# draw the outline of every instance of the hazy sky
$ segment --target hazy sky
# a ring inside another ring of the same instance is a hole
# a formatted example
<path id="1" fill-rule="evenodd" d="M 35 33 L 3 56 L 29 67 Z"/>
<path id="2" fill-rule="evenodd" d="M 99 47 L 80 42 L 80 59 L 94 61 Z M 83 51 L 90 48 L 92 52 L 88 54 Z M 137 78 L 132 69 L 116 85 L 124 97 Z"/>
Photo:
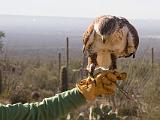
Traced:
<path id="1" fill-rule="evenodd" d="M 160 0 L 0 0 L 0 14 L 19 15 L 27 15 L 48 16 L 53 16 L 82 17 L 95 17 L 99 15 L 107 14 L 121 16 L 134 19 L 149 19 L 147 18 L 154 19 L 160 19 Z"/>

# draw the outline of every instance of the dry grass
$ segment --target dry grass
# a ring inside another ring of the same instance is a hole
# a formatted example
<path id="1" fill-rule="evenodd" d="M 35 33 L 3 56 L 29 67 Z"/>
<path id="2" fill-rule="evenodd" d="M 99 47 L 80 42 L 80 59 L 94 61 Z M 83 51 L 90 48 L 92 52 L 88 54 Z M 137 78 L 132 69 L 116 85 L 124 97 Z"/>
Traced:
<path id="1" fill-rule="evenodd" d="M 147 59 L 142 56 L 141 58 L 124 60 L 118 60 L 118 66 L 119 70 L 124 71 L 128 73 L 128 79 L 124 82 L 119 82 L 121 88 L 128 92 L 128 96 L 132 97 L 134 100 L 129 100 L 117 89 L 114 99 L 115 104 L 118 111 L 121 116 L 130 116 L 125 119 L 133 120 L 137 119 L 142 120 L 159 120 L 160 118 L 159 111 L 160 113 L 160 81 L 160 63 L 156 62 L 152 66 L 150 59 Z M 54 59 L 53 61 L 49 60 L 42 61 L 40 60 L 25 60 L 21 61 L 16 59 L 13 61 L 10 60 L 6 61 L 0 60 L 0 68 L 3 72 L 3 77 L 2 79 L 3 91 L 0 96 L 0 103 L 8 104 L 12 94 L 17 86 L 23 86 L 24 89 L 27 90 L 29 96 L 35 90 L 41 93 L 41 100 L 46 97 L 54 95 L 57 91 L 57 86 L 59 83 L 58 78 L 57 67 L 58 63 Z M 73 87 L 74 81 L 72 74 L 72 69 L 80 67 L 80 61 L 72 60 L 72 65 L 69 72 L 70 74 L 70 83 Z M 97 102 L 95 102 L 88 105 L 84 106 L 79 110 L 84 111 L 87 109 L 88 114 L 88 106 L 97 104 Z M 108 101 L 111 99 L 104 99 L 103 100 L 104 104 L 112 103 L 113 101 Z M 98 104 L 100 104 L 103 98 L 99 98 L 101 99 Z M 29 100 L 30 103 L 33 100 Z M 22 93 L 22 97 L 24 97 Z"/>

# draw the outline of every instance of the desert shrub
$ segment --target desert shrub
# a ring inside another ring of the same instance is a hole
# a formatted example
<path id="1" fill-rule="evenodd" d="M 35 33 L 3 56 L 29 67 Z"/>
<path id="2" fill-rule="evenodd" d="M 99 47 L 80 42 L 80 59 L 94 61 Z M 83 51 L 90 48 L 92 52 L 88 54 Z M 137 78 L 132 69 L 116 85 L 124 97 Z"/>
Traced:
<path id="1" fill-rule="evenodd" d="M 72 112 L 68 114 L 67 115 L 60 118 L 60 120 L 121 120 L 121 117 L 117 116 L 117 113 L 112 112 L 112 107 L 108 105 L 104 105 L 102 104 L 98 106 L 92 106 L 88 109 L 89 111 L 82 112 L 78 113 L 74 113 L 74 111 L 72 114 Z"/>
<path id="2" fill-rule="evenodd" d="M 154 66 L 152 65 L 150 60 L 139 57 L 141 58 L 122 60 L 124 59 L 118 60 L 118 69 L 121 71 L 127 72 L 128 76 L 127 80 L 122 82 L 120 80 L 118 83 L 122 89 L 128 92 L 128 96 L 135 100 L 129 100 L 117 89 L 114 100 L 119 117 L 120 116 L 124 118 L 125 116 L 125 120 L 137 120 L 135 119 L 144 120 L 160 120 L 159 114 L 160 108 L 159 104 L 160 98 L 159 100 L 160 92 L 160 84 L 159 80 L 160 76 L 160 64 L 156 61 Z M 37 90 L 40 92 L 40 100 L 46 97 L 50 97 L 54 95 L 57 91 L 57 86 L 59 85 L 58 76 L 58 65 L 56 60 L 57 58 L 50 59 L 44 58 L 45 60 L 39 59 L 41 58 L 35 57 L 37 58 L 21 60 L 17 59 L 12 59 L 0 60 L 0 69 L 3 68 L 2 89 L 1 100 L 5 99 L 6 101 L 11 98 L 17 100 L 15 101 L 20 101 L 25 102 L 29 100 L 23 96 L 26 94 L 26 91 L 30 96 L 32 91 Z M 72 70 L 75 69 L 79 69 L 81 66 L 81 61 L 77 59 L 71 59 L 70 62 L 68 72 L 69 76 L 68 77 L 68 85 L 74 88 L 76 80 L 72 78 L 74 74 Z M 70 113 L 70 118 L 77 119 L 89 119 L 89 112 L 86 108 L 86 111 L 79 109 L 74 113 Z M 111 97 L 106 96 L 108 97 L 99 99 L 103 99 L 104 103 L 107 103 L 113 106 L 112 99 L 107 99 Z M 19 94 L 13 92 L 18 85 L 23 85 L 22 93 L 19 90 Z M 78 112 L 83 112 L 84 116 L 79 115 Z M 101 111 L 100 105 L 98 107 L 99 111 Z M 93 104 L 96 109 L 97 105 Z M 76 72 L 76 76 L 80 75 Z M 85 105 L 90 107 L 90 104 Z M 11 68 L 15 68 L 14 70 Z M 98 117 L 95 118 L 98 119 Z"/>
<path id="3" fill-rule="evenodd" d="M 42 66 L 38 68 L 29 67 L 25 69 L 27 70 L 24 71 L 24 80 L 25 84 L 26 84 L 33 87 L 34 88 L 44 89 L 48 89 L 49 91 L 49 89 L 54 90 L 54 86 L 56 86 L 57 82 L 57 77 L 52 74 L 52 72 L 48 71 L 46 67 Z"/>
<path id="4" fill-rule="evenodd" d="M 55 91 L 50 90 L 40 89 L 41 99 L 54 96 L 56 93 Z"/>
<path id="5" fill-rule="evenodd" d="M 31 94 L 31 96 L 32 100 L 37 101 L 40 99 L 40 92 L 38 91 L 33 91 Z"/>
<path id="6" fill-rule="evenodd" d="M 9 98 L 11 103 L 11 104 L 20 103 L 25 103 L 30 102 L 31 97 L 30 96 L 30 92 L 27 88 L 26 90 L 23 86 L 18 86 L 15 88 L 16 89 L 12 91 Z"/>
<path id="7" fill-rule="evenodd" d="M 159 67 L 155 67 L 153 73 L 152 79 L 147 84 L 145 87 L 145 89 L 143 93 L 144 100 L 143 98 L 141 102 L 143 103 L 143 109 L 145 114 L 142 115 L 144 116 L 142 116 L 144 120 L 159 120 L 160 118 L 160 113 L 159 115 L 160 109 L 160 88 L 159 90 L 160 81 L 159 83 L 160 77 L 160 71 Z"/>

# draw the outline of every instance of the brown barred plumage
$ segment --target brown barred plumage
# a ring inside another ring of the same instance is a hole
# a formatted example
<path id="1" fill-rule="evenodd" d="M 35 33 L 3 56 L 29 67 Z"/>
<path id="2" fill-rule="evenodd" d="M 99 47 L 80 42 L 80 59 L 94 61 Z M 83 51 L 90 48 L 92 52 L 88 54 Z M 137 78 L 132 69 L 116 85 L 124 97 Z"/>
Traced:
<path id="1" fill-rule="evenodd" d="M 126 19 L 122 17 L 111 16 L 109 15 L 105 15 L 103 16 L 97 17 L 88 27 L 84 33 L 83 36 L 83 52 L 89 54 L 87 55 L 91 56 L 93 54 L 97 56 L 96 61 L 96 67 L 101 67 L 113 69 L 116 69 L 116 59 L 122 57 L 128 57 L 132 55 L 134 56 L 136 52 L 138 47 L 139 41 L 138 33 L 137 32 L 133 25 Z M 93 62 L 88 62 L 88 66 L 90 66 L 92 63 Z M 90 61 L 95 61 L 95 57 L 94 60 L 89 60 Z M 89 57 L 89 58 L 90 59 L 92 58 Z"/>

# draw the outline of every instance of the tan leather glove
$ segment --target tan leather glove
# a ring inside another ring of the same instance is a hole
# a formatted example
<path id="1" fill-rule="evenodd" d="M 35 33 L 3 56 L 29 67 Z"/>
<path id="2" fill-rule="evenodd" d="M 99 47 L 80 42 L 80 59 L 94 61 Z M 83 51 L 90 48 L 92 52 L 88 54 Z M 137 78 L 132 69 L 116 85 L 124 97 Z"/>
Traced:
<path id="1" fill-rule="evenodd" d="M 127 76 L 127 74 L 123 72 L 124 73 L 122 73 L 115 71 L 108 70 L 104 72 L 99 74 L 93 78 L 89 77 L 80 81 L 80 82 L 76 84 L 76 86 L 82 95 L 88 100 L 92 100 L 96 98 L 96 96 L 103 95 L 103 94 L 107 95 L 112 94 L 115 92 L 116 86 L 115 84 L 116 80 L 124 80 Z"/>

